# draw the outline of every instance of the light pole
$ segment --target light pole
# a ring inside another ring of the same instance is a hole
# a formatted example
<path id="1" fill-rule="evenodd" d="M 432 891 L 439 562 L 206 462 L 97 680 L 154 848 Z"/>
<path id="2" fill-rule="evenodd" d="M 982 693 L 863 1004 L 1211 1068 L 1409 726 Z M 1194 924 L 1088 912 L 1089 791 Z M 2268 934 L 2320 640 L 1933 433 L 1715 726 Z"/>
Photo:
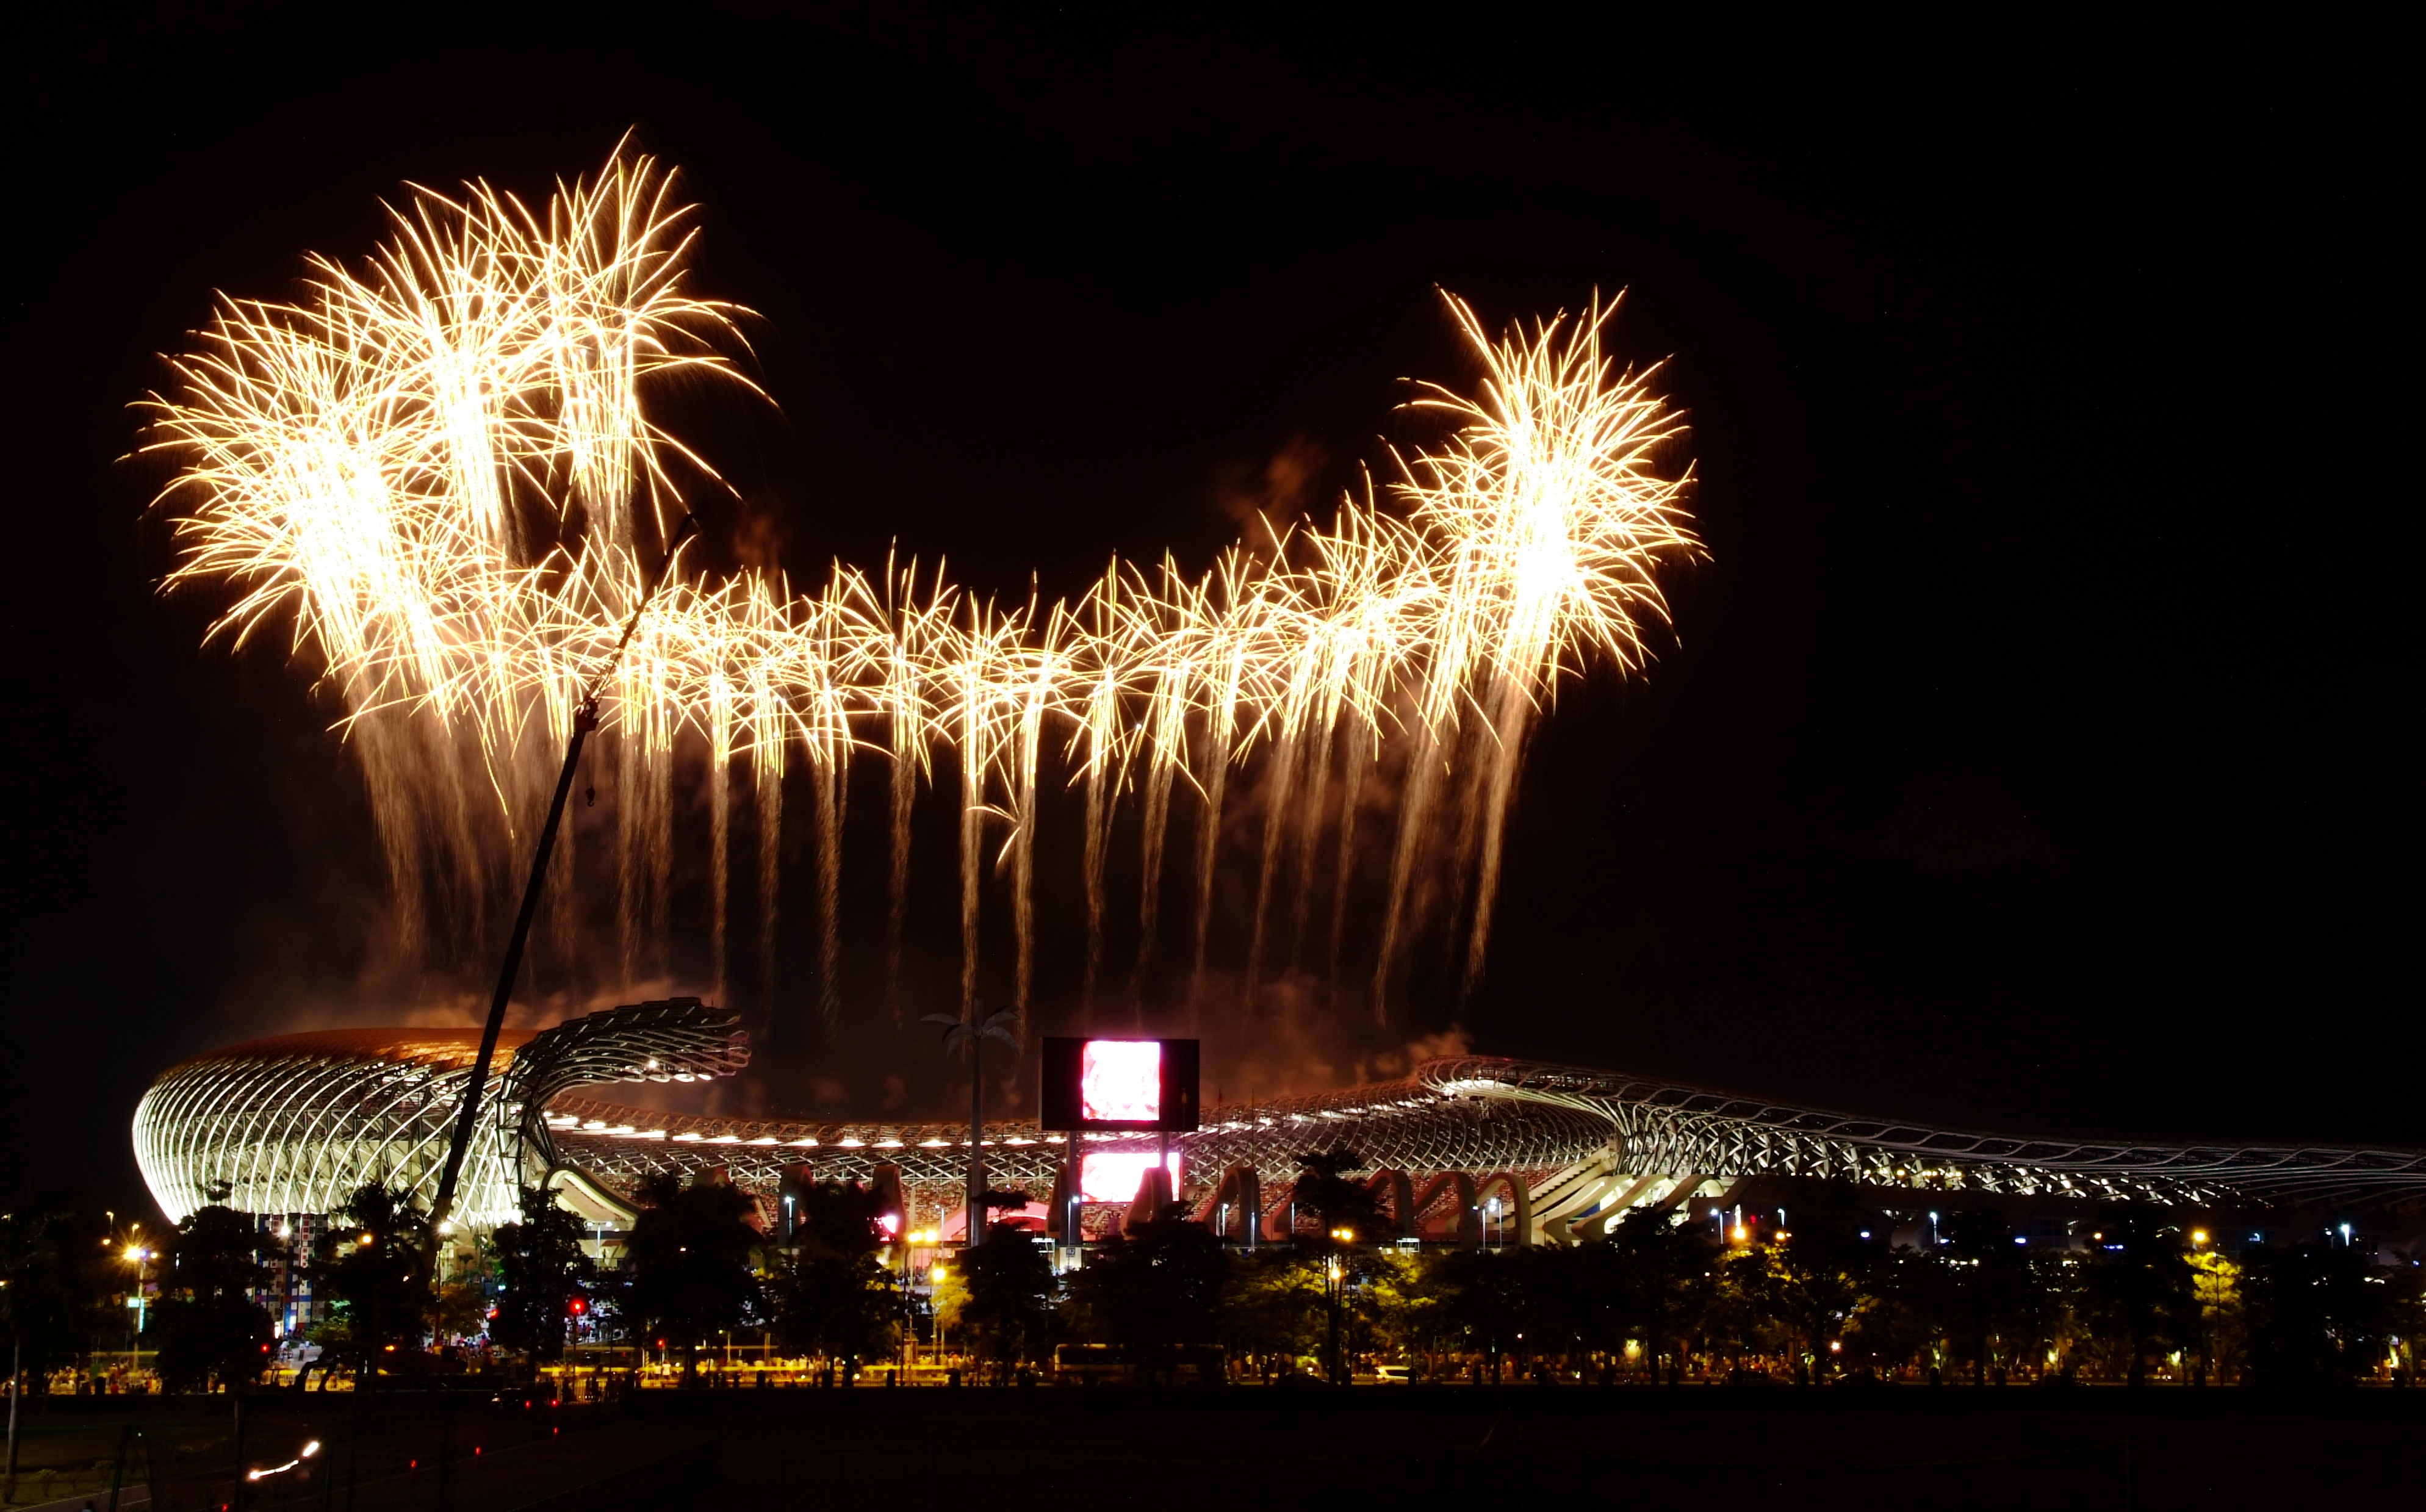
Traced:
<path id="1" fill-rule="evenodd" d="M 536 843 L 532 863 L 477 1054 L 467 1079 L 429 1213 L 430 1227 L 422 1248 L 423 1264 L 434 1270 L 437 1251 L 451 1214 L 458 1182 L 470 1147 L 496 1045 L 518 976 L 562 818 L 586 740 L 599 725 L 600 691 L 619 667 L 642 619 L 663 585 L 682 546 L 699 528 L 695 516 L 686 512 L 666 542 L 666 549 L 625 623 L 620 639 L 594 674 L 581 684 L 562 767 Z"/>
<path id="2" fill-rule="evenodd" d="M 1345 1281 L 1345 1272 L 1340 1253 L 1335 1247 L 1326 1259 L 1326 1296 L 1328 1304 L 1327 1351 L 1330 1374 L 1334 1385 L 1346 1385 L 1340 1333 L 1340 1315 Z M 1334 1246 L 1353 1241 L 1354 1229 L 1339 1227 L 1330 1231 L 1330 1237 Z"/>
<path id="3" fill-rule="evenodd" d="M 128 1244 L 125 1252 L 125 1257 L 135 1264 L 137 1272 L 134 1304 L 137 1316 L 130 1342 L 129 1385 L 133 1385 L 131 1378 L 139 1369 L 139 1341 L 147 1318 L 145 1290 L 145 1267 L 153 1252 L 137 1244 Z"/>

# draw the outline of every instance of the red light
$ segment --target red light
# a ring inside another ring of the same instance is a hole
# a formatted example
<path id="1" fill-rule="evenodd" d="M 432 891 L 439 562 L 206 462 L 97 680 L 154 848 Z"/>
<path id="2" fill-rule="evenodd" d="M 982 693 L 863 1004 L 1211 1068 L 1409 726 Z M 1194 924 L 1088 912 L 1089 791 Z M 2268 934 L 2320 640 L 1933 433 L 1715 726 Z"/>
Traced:
<path id="1" fill-rule="evenodd" d="M 583 1314 L 586 1310 L 586 1300 L 576 1297 L 570 1302 L 570 1311 L 576 1316 Z"/>
<path id="2" fill-rule="evenodd" d="M 477 1458 L 482 1452 L 481 1446 L 476 1444 L 474 1452 Z"/>
<path id="3" fill-rule="evenodd" d="M 1161 1045 L 1156 1041 L 1088 1040 L 1082 1048 L 1080 1076 L 1081 1114 L 1086 1120 L 1151 1123 L 1160 1118 Z"/>

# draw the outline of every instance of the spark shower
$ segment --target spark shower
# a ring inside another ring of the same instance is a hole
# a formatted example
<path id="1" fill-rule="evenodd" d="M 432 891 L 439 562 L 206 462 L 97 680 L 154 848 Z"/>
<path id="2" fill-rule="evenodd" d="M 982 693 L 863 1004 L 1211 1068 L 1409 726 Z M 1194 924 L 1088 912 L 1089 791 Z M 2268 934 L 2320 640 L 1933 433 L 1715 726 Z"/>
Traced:
<path id="1" fill-rule="evenodd" d="M 1270 522 L 1199 573 L 1114 560 L 1076 600 L 1006 602 L 896 559 L 875 573 L 839 562 L 813 588 L 755 569 L 715 580 L 676 568 L 601 695 L 604 742 L 614 764 L 617 937 L 627 984 L 669 929 L 677 744 L 704 755 L 715 990 L 723 990 L 735 789 L 754 806 L 761 988 L 771 992 L 786 768 L 805 765 L 815 846 L 819 1012 L 830 1032 L 841 1016 L 841 848 L 851 763 L 883 765 L 890 845 L 886 980 L 898 1022 L 914 805 L 928 791 L 957 805 L 962 1004 L 976 997 L 985 873 L 1008 870 L 1016 1002 L 1032 990 L 1040 785 L 1052 777 L 1082 789 L 1086 1001 L 1107 975 L 1108 867 L 1116 813 L 1135 805 L 1141 870 L 1129 992 L 1147 990 L 1172 861 L 1192 883 L 1189 1004 L 1203 999 L 1222 816 L 1237 773 L 1260 761 L 1260 839 L 1240 1007 L 1306 948 L 1323 850 L 1333 854 L 1323 942 L 1335 984 L 1363 810 L 1380 794 L 1389 853 L 1367 1001 L 1379 1024 L 1416 934 L 1443 930 L 1464 992 L 1485 967 L 1508 812 L 1528 733 L 1562 677 L 1597 660 L 1630 675 L 1648 661 L 1645 627 L 1668 618 L 1658 571 L 1701 552 L 1684 504 L 1691 469 L 1660 466 L 1684 428 L 1641 373 L 1618 367 L 1601 346 L 1613 301 L 1491 336 L 1464 302 L 1443 296 L 1480 370 L 1472 393 L 1419 384 L 1410 406 L 1435 414 L 1446 439 L 1389 457 L 1326 521 Z M 235 643 L 282 629 L 341 701 L 345 737 L 363 765 L 405 931 L 420 932 L 433 894 L 476 916 L 500 835 L 528 830 L 542 808 L 589 669 L 601 665 L 695 492 L 722 489 L 709 463 L 650 415 L 649 394 L 678 374 L 718 382 L 755 403 L 739 308 L 693 296 L 686 282 L 694 232 L 666 171 L 620 148 L 597 177 L 560 185 L 541 212 L 479 182 L 453 195 L 410 187 L 382 246 L 360 264 L 312 255 L 302 296 L 289 303 L 222 297 L 149 410 L 141 446 L 176 468 L 158 499 L 179 546 L 169 587 L 202 580 L 233 596 L 209 633 Z M 569 829 L 550 905 L 559 939 L 576 931 Z M 1196 811 L 1190 848 L 1167 857 L 1175 801 Z"/>

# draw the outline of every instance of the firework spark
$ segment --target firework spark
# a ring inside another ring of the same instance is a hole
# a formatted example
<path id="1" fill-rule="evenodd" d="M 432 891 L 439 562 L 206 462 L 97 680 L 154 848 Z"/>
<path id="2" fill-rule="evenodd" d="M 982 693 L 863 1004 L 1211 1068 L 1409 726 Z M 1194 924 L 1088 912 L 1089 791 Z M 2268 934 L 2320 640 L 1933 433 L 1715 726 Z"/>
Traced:
<path id="1" fill-rule="evenodd" d="M 1272 891 L 1295 845 L 1286 963 L 1300 956 L 1337 755 L 1341 756 L 1330 948 L 1334 979 L 1367 772 L 1390 748 L 1407 752 L 1370 1002 L 1379 1018 L 1416 927 L 1414 881 L 1447 827 L 1468 990 L 1482 972 L 1523 745 L 1560 680 L 1593 661 L 1639 672 L 1668 612 L 1659 572 L 1701 551 L 1683 504 L 1690 475 L 1658 465 L 1682 428 L 1642 373 L 1619 369 L 1601 345 L 1613 302 L 1494 338 L 1464 303 L 1444 297 L 1482 373 L 1472 395 L 1424 384 L 1413 404 L 1447 423 L 1444 441 L 1391 459 L 1392 477 L 1189 576 L 1167 558 L 1151 573 L 1116 560 L 1076 604 L 1037 600 L 1005 610 L 909 563 L 871 580 L 843 563 L 806 593 L 768 572 L 671 583 L 602 699 L 618 762 L 624 966 L 641 972 L 641 941 L 667 935 L 674 748 L 701 741 L 710 775 L 714 973 L 722 982 L 733 763 L 747 762 L 757 835 L 761 989 L 771 993 L 786 753 L 805 760 L 814 790 L 820 1016 L 831 1030 L 841 1012 L 839 900 L 845 795 L 853 759 L 880 753 L 890 764 L 888 968 L 897 1020 L 914 805 L 946 750 L 957 790 L 963 1008 L 976 998 L 981 884 L 990 852 L 1011 875 L 1018 1000 L 1032 989 L 1035 842 L 1048 750 L 1085 794 L 1086 997 L 1103 967 L 1108 844 L 1116 807 L 1138 796 L 1143 869 L 1133 988 L 1141 996 L 1155 963 L 1173 794 L 1197 793 L 1189 1000 L 1204 988 L 1229 773 L 1262 754 L 1266 808 L 1243 987 L 1252 1005 L 1275 933 Z M 452 197 L 418 187 L 392 216 L 391 240 L 360 268 L 315 257 L 307 296 L 291 304 L 225 299 L 151 408 L 145 448 L 172 455 L 179 470 L 161 496 L 181 549 L 170 584 L 218 583 L 233 596 L 210 633 L 239 644 L 278 626 L 324 667 L 366 767 L 399 895 L 419 893 L 432 848 L 477 883 L 469 794 L 484 782 L 509 825 L 524 820 L 572 719 L 583 670 L 612 643 L 682 503 L 678 475 L 720 487 L 706 464 L 649 418 L 643 394 L 677 370 L 750 387 L 736 310 L 687 292 L 688 216 L 655 163 L 618 152 L 600 177 L 559 185 L 542 216 L 481 184 Z"/>

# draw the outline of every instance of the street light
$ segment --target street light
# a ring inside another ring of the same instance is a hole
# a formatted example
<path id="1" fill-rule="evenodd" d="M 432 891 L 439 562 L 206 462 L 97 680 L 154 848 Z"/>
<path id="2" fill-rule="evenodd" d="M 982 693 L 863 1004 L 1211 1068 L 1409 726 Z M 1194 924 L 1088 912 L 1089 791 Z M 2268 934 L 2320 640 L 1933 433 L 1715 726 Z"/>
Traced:
<path id="1" fill-rule="evenodd" d="M 1344 1272 L 1339 1255 L 1334 1252 L 1326 1258 L 1327 1347 L 1329 1371 L 1334 1385 L 1344 1384 L 1340 1338 L 1340 1307 Z M 1334 1230 L 1334 1238 L 1349 1230 Z"/>
<path id="2" fill-rule="evenodd" d="M 137 1243 L 130 1243 L 125 1246 L 124 1258 L 135 1265 L 137 1273 L 134 1305 L 137 1315 L 134 1339 L 130 1346 L 130 1373 L 139 1368 L 139 1339 L 145 1326 L 148 1309 L 145 1293 L 145 1265 L 153 1256 L 152 1251 Z"/>

